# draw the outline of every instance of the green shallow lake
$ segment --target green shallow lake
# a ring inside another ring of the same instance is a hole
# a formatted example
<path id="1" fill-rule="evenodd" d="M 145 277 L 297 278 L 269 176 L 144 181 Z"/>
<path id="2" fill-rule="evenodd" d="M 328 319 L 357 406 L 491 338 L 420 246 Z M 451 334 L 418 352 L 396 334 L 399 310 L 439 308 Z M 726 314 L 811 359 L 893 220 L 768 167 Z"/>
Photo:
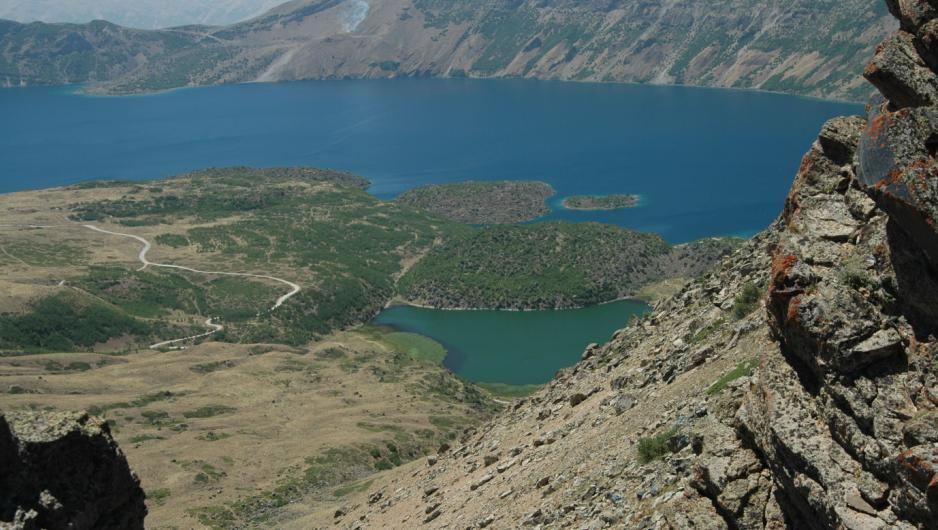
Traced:
<path id="1" fill-rule="evenodd" d="M 644 302 L 626 300 L 608 304 L 573 310 L 519 312 L 487 311 L 449 311 L 402 306 L 395 306 L 384 311 L 376 317 L 374 324 L 386 326 L 431 337 L 444 345 L 449 352 L 443 364 L 458 375 L 475 382 L 500 383 L 515 385 L 541 384 L 549 381 L 558 369 L 573 365 L 578 362 L 587 344 L 608 342 L 614 332 L 626 326 L 631 316 L 644 314 L 649 308 Z"/>

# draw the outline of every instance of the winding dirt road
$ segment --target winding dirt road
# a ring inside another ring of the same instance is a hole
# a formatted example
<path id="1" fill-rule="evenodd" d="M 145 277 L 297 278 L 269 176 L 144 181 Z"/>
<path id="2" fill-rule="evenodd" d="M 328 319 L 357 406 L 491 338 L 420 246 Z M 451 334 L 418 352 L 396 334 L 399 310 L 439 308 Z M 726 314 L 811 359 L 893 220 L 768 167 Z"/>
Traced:
<path id="1" fill-rule="evenodd" d="M 79 225 L 97 233 L 133 239 L 144 245 L 137 256 L 142 266 L 137 271 L 142 271 L 149 267 L 164 268 L 185 271 L 200 274 L 264 279 L 280 283 L 289 286 L 291 290 L 286 294 L 279 297 L 266 312 L 272 312 L 280 307 L 291 298 L 301 292 L 302 288 L 296 283 L 274 276 L 257 274 L 216 271 L 204 271 L 188 267 L 176 265 L 152 262 L 147 259 L 147 255 L 152 247 L 151 243 L 144 238 L 136 235 L 106 230 L 90 224 Z M 150 345 L 149 348 L 154 350 L 169 347 L 175 344 L 195 340 L 213 335 L 225 329 L 222 325 L 214 322 L 214 318 L 209 318 L 204 324 L 212 330 L 205 333 L 181 338 L 163 341 Z M 8 225 L 0 224 L 0 228 L 42 229 L 77 226 L 73 224 L 59 225 Z"/>
<path id="2" fill-rule="evenodd" d="M 200 274 L 265 279 L 285 284 L 291 288 L 290 292 L 278 298 L 275 303 L 267 312 L 272 312 L 280 307 L 292 297 L 301 292 L 302 288 L 297 284 L 275 276 L 244 273 L 239 273 L 216 271 L 205 271 L 183 266 L 152 262 L 147 259 L 147 255 L 152 247 L 151 243 L 142 237 L 136 235 L 106 230 L 93 225 L 86 224 L 81 226 L 93 231 L 109 235 L 133 239 L 144 244 L 138 255 L 138 259 L 142 264 L 138 271 L 142 271 L 149 267 L 164 268 L 179 270 Z M 169 340 L 150 345 L 150 349 L 159 349 L 171 346 L 175 344 L 207 337 L 224 330 L 224 326 L 214 322 L 214 318 L 210 318 L 204 322 L 206 326 L 212 328 L 209 332 L 192 336 Z"/>

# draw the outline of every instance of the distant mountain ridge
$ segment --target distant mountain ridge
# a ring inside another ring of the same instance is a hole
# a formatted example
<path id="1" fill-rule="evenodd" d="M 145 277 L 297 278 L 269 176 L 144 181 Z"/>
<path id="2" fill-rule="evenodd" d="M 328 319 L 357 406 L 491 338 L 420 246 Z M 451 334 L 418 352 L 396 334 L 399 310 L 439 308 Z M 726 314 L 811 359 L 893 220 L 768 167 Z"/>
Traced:
<path id="1" fill-rule="evenodd" d="M 864 100 L 870 91 L 860 78 L 864 58 L 897 25 L 879 0 L 795 0 L 783 4 L 774 0 L 657 1 L 593 0 L 484 0 L 295 0 L 251 20 L 221 28 L 195 27 L 145 32 L 96 23 L 86 25 L 0 24 L 0 84 L 7 86 L 85 82 L 95 83 L 94 91 L 106 93 L 137 93 L 178 87 L 240 82 L 414 76 L 469 77 L 516 77 L 607 82 L 631 82 L 753 88 L 832 98 Z M 830 22 L 820 27 L 812 22 L 819 18 Z"/>
<path id="2" fill-rule="evenodd" d="M 8 19 L 26 23 L 37 21 L 51 23 L 85 23 L 95 20 L 106 20 L 124 26 L 143 29 L 156 29 L 195 24 L 226 25 L 242 21 L 261 14 L 286 0 L 70 0 L 0 0 L 0 18 Z"/>

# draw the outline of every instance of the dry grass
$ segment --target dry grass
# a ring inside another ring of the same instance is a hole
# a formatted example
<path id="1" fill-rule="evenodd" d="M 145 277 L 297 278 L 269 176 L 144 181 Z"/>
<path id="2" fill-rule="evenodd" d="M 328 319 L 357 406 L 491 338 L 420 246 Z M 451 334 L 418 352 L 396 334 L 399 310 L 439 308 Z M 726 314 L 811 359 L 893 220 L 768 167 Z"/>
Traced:
<path id="1" fill-rule="evenodd" d="M 379 444 L 420 430 L 436 430 L 429 420 L 431 413 L 473 417 L 475 413 L 465 406 L 446 401 L 421 391 L 420 380 L 425 374 L 443 371 L 429 364 L 398 365 L 393 356 L 362 335 L 348 331 L 329 337 L 328 341 L 310 346 L 313 351 L 302 356 L 290 348 L 263 348 L 208 343 L 183 352 L 143 352 L 121 357 L 92 354 L 41 355 L 0 359 L 0 409 L 11 410 L 26 407 L 48 407 L 71 410 L 95 408 L 113 423 L 116 437 L 146 489 L 160 494 L 151 498 L 148 528 L 199 527 L 187 511 L 192 508 L 221 505 L 274 488 L 279 481 L 303 469 L 305 460 L 331 448 Z M 333 488 L 314 496 L 309 502 L 321 509 L 341 501 L 332 497 Z M 315 351 L 339 346 L 346 352 L 343 357 L 319 356 Z M 49 370 L 50 365 L 68 366 L 71 362 L 93 367 L 89 370 Z M 400 378 L 379 378 L 378 373 L 393 373 L 396 369 Z M 192 414 L 210 409 L 218 414 Z M 215 367 L 206 373 L 203 366 Z"/>

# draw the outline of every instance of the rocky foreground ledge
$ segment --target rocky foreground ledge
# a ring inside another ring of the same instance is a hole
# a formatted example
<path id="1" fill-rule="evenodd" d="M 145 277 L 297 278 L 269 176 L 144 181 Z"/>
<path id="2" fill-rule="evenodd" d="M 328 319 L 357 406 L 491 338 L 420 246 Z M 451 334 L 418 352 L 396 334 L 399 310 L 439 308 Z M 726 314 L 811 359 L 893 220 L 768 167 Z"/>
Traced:
<path id="1" fill-rule="evenodd" d="M 102 529 L 125 530 L 142 529 L 147 512 L 144 492 L 103 420 L 80 413 L 19 412 L 0 416 L 0 529 Z"/>

